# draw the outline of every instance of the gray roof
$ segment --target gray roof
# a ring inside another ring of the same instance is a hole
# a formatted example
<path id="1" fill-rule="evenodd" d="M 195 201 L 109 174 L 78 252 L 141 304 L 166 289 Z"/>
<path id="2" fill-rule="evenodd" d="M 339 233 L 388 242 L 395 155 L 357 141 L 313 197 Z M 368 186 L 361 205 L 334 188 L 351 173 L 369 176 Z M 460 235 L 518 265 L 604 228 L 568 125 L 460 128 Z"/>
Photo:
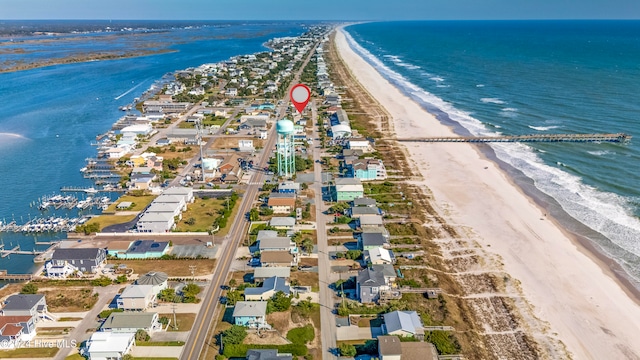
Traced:
<path id="1" fill-rule="evenodd" d="M 342 178 L 336 178 L 335 180 L 335 184 L 338 185 L 362 185 L 362 183 L 360 179 L 356 178 L 351 178 L 346 177 Z"/>
<path id="2" fill-rule="evenodd" d="M 153 285 L 141 285 L 133 284 L 127 286 L 124 290 L 120 296 L 120 298 L 145 298 L 153 289 Z"/>
<path id="3" fill-rule="evenodd" d="M 291 199 L 295 199 L 296 197 L 297 196 L 293 193 L 277 193 L 271 192 L 273 193 L 269 193 L 269 198 L 280 198 Z"/>
<path id="4" fill-rule="evenodd" d="M 131 312 L 127 313 L 117 312 L 113 312 L 102 325 L 102 329 L 127 328 L 134 328 L 141 329 L 148 328 L 153 323 L 154 319 L 157 315 L 156 313 L 138 312 Z"/>
<path id="5" fill-rule="evenodd" d="M 259 267 L 254 269 L 254 279 L 260 279 L 267 278 L 275 276 L 282 278 L 286 278 L 290 277 L 290 273 L 291 269 L 290 267 Z"/>
<path id="6" fill-rule="evenodd" d="M 386 285 L 385 281 L 384 276 L 381 271 L 377 271 L 371 268 L 367 268 L 358 272 L 357 277 L 357 283 L 359 283 L 361 287 L 364 286 L 373 286 L 377 287 Z"/>
<path id="7" fill-rule="evenodd" d="M 294 226 L 296 221 L 295 218 L 291 217 L 273 217 L 270 221 L 270 225 L 273 226 Z"/>
<path id="8" fill-rule="evenodd" d="M 363 198 L 357 198 L 353 200 L 353 205 L 357 207 L 358 206 L 374 206 L 377 204 L 376 203 L 375 199 L 367 198 Z"/>
<path id="9" fill-rule="evenodd" d="M 153 240 L 137 240 L 132 243 L 126 253 L 134 253 L 141 254 L 149 252 L 163 252 L 168 246 L 169 242 L 157 242 Z"/>
<path id="10" fill-rule="evenodd" d="M 359 220 L 358 220 L 361 226 L 374 225 L 382 225 L 383 221 L 382 216 L 378 215 L 368 215 L 370 216 L 360 217 Z"/>
<path id="11" fill-rule="evenodd" d="M 416 311 L 394 311 L 390 313 L 383 314 L 385 325 L 387 333 L 391 333 L 395 331 L 401 330 L 413 334 L 424 334 L 423 326 L 419 316 Z"/>
<path id="12" fill-rule="evenodd" d="M 246 360 L 292 360 L 292 354 L 278 354 L 278 349 L 261 349 L 257 350 L 253 349 L 247 350 Z"/>
<path id="13" fill-rule="evenodd" d="M 274 230 L 259 230 L 257 236 L 257 241 L 259 241 L 264 238 L 267 238 L 278 237 L 278 232 Z"/>
<path id="14" fill-rule="evenodd" d="M 267 238 L 262 238 L 259 242 L 259 250 L 262 251 L 265 249 L 277 248 L 278 249 L 285 248 L 289 248 L 292 244 L 292 240 L 288 237 L 269 237 Z"/>
<path id="15" fill-rule="evenodd" d="M 382 233 L 362 233 L 361 236 L 363 246 L 382 246 L 388 243 Z"/>
<path id="16" fill-rule="evenodd" d="M 101 248 L 70 248 L 60 249 L 60 248 L 55 250 L 52 256 L 52 260 L 94 260 L 99 257 L 100 253 L 106 251 Z"/>
<path id="17" fill-rule="evenodd" d="M 181 195 L 185 196 L 190 194 L 193 193 L 193 188 L 187 187 L 169 187 L 171 188 L 167 188 L 161 193 L 163 194 L 176 195 Z"/>
<path id="18" fill-rule="evenodd" d="M 5 300 L 5 305 L 2 310 L 30 310 L 39 302 L 44 298 L 44 294 L 17 294 L 9 297 Z"/>
<path id="19" fill-rule="evenodd" d="M 396 336 L 377 336 L 378 344 L 378 351 L 380 356 L 400 355 L 402 354 L 402 349 L 400 339 Z"/>
<path id="20" fill-rule="evenodd" d="M 352 207 L 351 210 L 352 215 L 379 215 L 380 213 L 379 209 L 376 207 L 362 206 L 358 206 L 356 207 Z"/>
<path id="21" fill-rule="evenodd" d="M 233 317 L 250 316 L 266 316 L 267 301 L 238 301 L 235 306 L 233 312 Z"/>
<path id="22" fill-rule="evenodd" d="M 395 277 L 398 275 L 397 274 L 392 264 L 376 264 L 371 266 L 372 269 L 376 271 L 380 272 L 386 277 Z"/>
<path id="23" fill-rule="evenodd" d="M 281 291 L 287 295 L 291 294 L 290 293 L 290 286 L 285 284 L 285 279 L 275 276 L 265 279 L 261 287 L 249 287 L 245 288 L 245 295 L 260 295 L 268 291 L 273 291 L 277 292 Z"/>
<path id="24" fill-rule="evenodd" d="M 138 221 L 139 223 L 152 222 L 156 222 L 167 223 L 167 221 L 173 218 L 173 214 L 166 212 L 145 212 L 140 218 Z"/>
<path id="25" fill-rule="evenodd" d="M 139 285 L 159 285 L 167 281 L 168 277 L 167 273 L 161 272 L 149 272 L 136 280 L 136 284 Z"/>

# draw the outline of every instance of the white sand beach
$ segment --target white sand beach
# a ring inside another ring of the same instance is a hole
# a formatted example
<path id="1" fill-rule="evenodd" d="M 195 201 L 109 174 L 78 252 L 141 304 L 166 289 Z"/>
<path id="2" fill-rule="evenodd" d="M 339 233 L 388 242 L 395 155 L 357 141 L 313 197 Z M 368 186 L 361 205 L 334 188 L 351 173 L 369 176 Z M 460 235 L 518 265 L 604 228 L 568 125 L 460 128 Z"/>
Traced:
<path id="1" fill-rule="evenodd" d="M 534 313 L 540 320 L 549 324 L 546 336 L 560 339 L 574 359 L 640 359 L 640 307 L 624 290 L 608 267 L 587 251 L 544 214 L 543 210 L 517 188 L 499 167 L 487 159 L 469 143 L 404 143 L 413 162 L 424 178 L 423 185 L 430 189 L 442 216 L 452 224 L 471 228 L 474 237 L 485 251 L 499 255 L 504 265 L 504 270 L 521 283 L 521 288 L 527 301 L 532 304 Z M 396 134 L 399 138 L 442 135 L 456 136 L 451 130 L 393 86 L 349 47 L 342 29 L 336 33 L 336 43 L 339 53 L 359 81 L 392 116 Z"/>

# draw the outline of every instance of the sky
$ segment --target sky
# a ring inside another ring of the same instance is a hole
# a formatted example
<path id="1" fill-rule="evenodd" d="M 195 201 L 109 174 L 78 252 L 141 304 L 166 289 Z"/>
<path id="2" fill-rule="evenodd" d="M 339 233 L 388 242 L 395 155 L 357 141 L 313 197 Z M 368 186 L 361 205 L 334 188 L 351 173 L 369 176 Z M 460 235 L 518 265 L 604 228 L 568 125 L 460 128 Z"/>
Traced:
<path id="1" fill-rule="evenodd" d="M 114 0 L 0 0 L 0 20 L 43 19 L 101 19 L 116 20 L 120 19 L 187 20 L 484 20 L 507 19 L 640 19 L 640 0 L 320 0 Z"/>

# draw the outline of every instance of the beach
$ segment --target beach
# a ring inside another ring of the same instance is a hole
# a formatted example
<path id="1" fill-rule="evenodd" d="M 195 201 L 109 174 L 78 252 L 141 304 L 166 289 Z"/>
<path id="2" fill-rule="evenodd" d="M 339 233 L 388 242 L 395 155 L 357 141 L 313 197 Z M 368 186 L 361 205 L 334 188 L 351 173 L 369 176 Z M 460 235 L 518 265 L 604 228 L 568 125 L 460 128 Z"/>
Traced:
<path id="1" fill-rule="evenodd" d="M 489 160 L 475 146 L 464 143 L 403 143 L 413 164 L 424 180 L 412 181 L 433 196 L 432 204 L 447 221 L 460 229 L 484 251 L 497 257 L 502 270 L 518 281 L 518 288 L 531 309 L 519 309 L 523 317 L 529 316 L 529 329 L 525 329 L 540 345 L 543 354 L 560 354 L 559 350 L 545 353 L 546 344 L 559 340 L 574 359 L 640 359 L 640 344 L 635 339 L 640 330 L 640 307 L 624 288 L 610 268 L 559 226 L 547 213 L 521 191 L 496 163 Z M 389 83 L 369 64 L 351 49 L 341 28 L 337 33 L 335 39 L 339 54 L 361 84 L 390 114 L 395 135 L 399 138 L 430 136 L 455 136 L 454 132 Z"/>

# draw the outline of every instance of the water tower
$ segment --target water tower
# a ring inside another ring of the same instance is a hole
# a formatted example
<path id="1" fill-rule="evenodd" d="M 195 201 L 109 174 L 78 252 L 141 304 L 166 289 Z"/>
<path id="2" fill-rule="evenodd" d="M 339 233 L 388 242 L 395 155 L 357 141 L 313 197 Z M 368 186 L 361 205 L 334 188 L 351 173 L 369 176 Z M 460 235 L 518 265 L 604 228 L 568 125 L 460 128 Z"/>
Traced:
<path id="1" fill-rule="evenodd" d="M 276 123 L 276 129 L 278 138 L 276 152 L 277 152 L 278 174 L 280 176 L 291 177 L 295 172 L 295 160 L 294 133 L 294 125 L 291 120 L 283 119 Z"/>

